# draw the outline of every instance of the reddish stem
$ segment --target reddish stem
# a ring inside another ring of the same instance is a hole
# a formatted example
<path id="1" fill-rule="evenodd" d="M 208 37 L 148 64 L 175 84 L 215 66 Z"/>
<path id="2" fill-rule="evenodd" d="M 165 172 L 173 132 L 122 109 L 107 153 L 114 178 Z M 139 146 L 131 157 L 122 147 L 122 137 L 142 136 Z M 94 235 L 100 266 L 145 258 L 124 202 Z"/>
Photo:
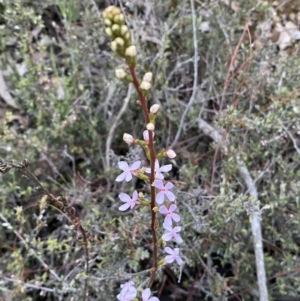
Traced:
<path id="1" fill-rule="evenodd" d="M 158 266 L 158 249 L 155 223 L 156 219 L 156 213 L 152 210 L 155 206 L 155 193 L 156 195 L 155 187 L 152 185 L 155 179 L 155 162 L 156 158 L 154 148 L 154 144 L 153 140 L 152 131 L 148 131 L 149 136 L 149 140 L 150 162 L 151 173 L 150 176 L 150 181 L 151 203 L 150 202 L 151 210 L 151 228 L 153 240 L 153 267 L 151 275 L 148 286 L 150 288 L 152 286 Z M 138 94 L 140 103 L 143 113 L 146 124 L 150 123 L 150 119 L 147 105 L 146 98 L 144 94 L 140 88 L 140 85 L 135 72 L 135 68 L 133 66 L 129 66 L 130 74 L 131 72 L 132 82 Z"/>

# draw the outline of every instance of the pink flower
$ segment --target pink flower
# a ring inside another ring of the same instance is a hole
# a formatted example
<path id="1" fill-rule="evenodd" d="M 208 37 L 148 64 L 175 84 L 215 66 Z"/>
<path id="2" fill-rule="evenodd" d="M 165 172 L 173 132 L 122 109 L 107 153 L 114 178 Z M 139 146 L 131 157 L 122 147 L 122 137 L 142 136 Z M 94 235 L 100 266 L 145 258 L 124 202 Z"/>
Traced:
<path id="1" fill-rule="evenodd" d="M 159 180 L 155 180 L 153 183 L 153 184 L 156 188 L 160 190 L 160 191 L 156 196 L 156 201 L 158 204 L 162 204 L 164 201 L 165 195 L 172 203 L 175 199 L 175 195 L 170 191 L 169 190 L 173 188 L 174 185 L 170 182 L 167 182 L 165 186 L 163 183 L 163 181 Z"/>
<path id="2" fill-rule="evenodd" d="M 121 182 L 125 179 L 126 182 L 129 182 L 132 178 L 132 174 L 140 167 L 141 163 L 141 161 L 137 161 L 133 163 L 129 168 L 129 166 L 126 161 L 122 161 L 118 163 L 119 168 L 124 172 L 122 173 L 117 177 L 115 181 L 120 182 Z"/>
<path id="3" fill-rule="evenodd" d="M 121 205 L 119 208 L 120 211 L 124 211 L 128 209 L 130 206 L 130 209 L 133 209 L 137 202 L 138 196 L 138 194 L 136 190 L 133 192 L 132 199 L 128 194 L 124 193 L 120 193 L 119 195 L 119 199 L 126 204 Z"/>
<path id="4" fill-rule="evenodd" d="M 162 236 L 162 239 L 165 241 L 171 241 L 169 240 L 173 239 L 179 244 L 183 242 L 182 238 L 181 237 L 181 236 L 177 233 L 181 231 L 181 227 L 179 226 L 175 226 L 177 227 L 172 228 L 172 226 L 165 223 L 163 223 L 163 226 L 165 230 L 166 230 Z"/>
<path id="5" fill-rule="evenodd" d="M 164 249 L 166 253 L 170 254 L 165 257 L 165 261 L 166 263 L 170 263 L 174 262 L 175 259 L 176 261 L 180 266 L 183 262 L 180 256 L 179 255 L 179 250 L 180 249 L 176 248 L 174 250 L 169 247 L 165 247 L 165 249 Z"/>
<path id="6" fill-rule="evenodd" d="M 159 164 L 158 160 L 156 160 L 155 163 L 155 177 L 156 179 L 160 179 L 160 180 L 164 179 L 164 174 L 163 176 L 162 172 L 167 172 L 171 170 L 172 168 L 172 164 L 168 164 L 160 167 Z M 151 168 L 146 168 L 146 173 L 151 173 Z"/>
<path id="7" fill-rule="evenodd" d="M 117 295 L 117 299 L 120 301 L 132 301 L 136 296 L 137 295 L 137 291 L 135 287 L 133 286 L 127 286 L 129 287 L 125 287 L 121 290 L 120 294 Z"/>
<path id="8" fill-rule="evenodd" d="M 145 142 L 147 143 L 145 144 L 149 144 L 149 131 L 147 130 L 146 129 L 143 133 L 143 137 Z M 155 134 L 152 130 L 152 139 L 155 135 Z"/>
<path id="9" fill-rule="evenodd" d="M 150 297 L 151 293 L 150 289 L 148 288 L 144 290 L 143 289 L 142 296 L 142 301 L 158 301 L 160 300 L 156 297 Z"/>
<path id="10" fill-rule="evenodd" d="M 173 204 L 171 204 L 168 210 L 165 205 L 164 205 L 159 208 L 159 212 L 162 214 L 166 215 L 164 222 L 169 225 L 172 225 L 172 219 L 176 222 L 180 221 L 180 216 L 174 212 L 177 208 L 177 206 Z"/>
<path id="11" fill-rule="evenodd" d="M 129 288 L 130 286 L 134 286 L 134 282 L 133 281 L 129 281 L 125 283 L 120 285 L 120 286 L 122 290 L 126 288 Z"/>

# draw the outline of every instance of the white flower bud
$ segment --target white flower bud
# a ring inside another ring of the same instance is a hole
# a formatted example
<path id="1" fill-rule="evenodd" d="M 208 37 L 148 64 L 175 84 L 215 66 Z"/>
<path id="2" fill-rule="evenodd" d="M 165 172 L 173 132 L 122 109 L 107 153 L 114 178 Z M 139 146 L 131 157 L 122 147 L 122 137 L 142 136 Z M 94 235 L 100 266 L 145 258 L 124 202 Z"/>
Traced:
<path id="1" fill-rule="evenodd" d="M 176 157 L 176 153 L 171 149 L 169 149 L 166 151 L 166 155 L 171 159 L 175 158 Z"/>
<path id="2" fill-rule="evenodd" d="M 148 123 L 146 126 L 147 130 L 154 131 L 155 127 L 153 123 Z"/>
<path id="3" fill-rule="evenodd" d="M 135 140 L 133 136 L 129 134 L 125 133 L 124 132 L 123 139 L 126 143 L 131 144 L 135 142 Z"/>
<path id="4" fill-rule="evenodd" d="M 152 72 L 148 72 L 144 75 L 143 80 L 144 81 L 151 83 L 152 79 L 152 75 L 153 77 Z"/>
<path id="5" fill-rule="evenodd" d="M 125 55 L 131 57 L 135 57 L 137 55 L 136 46 L 132 45 L 128 47 L 125 51 Z"/>
<path id="6" fill-rule="evenodd" d="M 123 70 L 125 69 L 119 68 L 121 69 L 115 69 L 115 74 L 118 79 L 122 79 L 125 78 L 126 74 L 127 73 Z"/>
<path id="7" fill-rule="evenodd" d="M 151 84 L 150 83 L 146 81 L 142 81 L 142 84 L 141 82 L 140 87 L 141 89 L 146 91 L 150 89 L 151 88 Z"/>
<path id="8" fill-rule="evenodd" d="M 160 107 L 160 105 L 159 104 L 155 104 L 151 106 L 150 109 L 150 113 L 152 114 L 156 114 L 158 111 Z"/>

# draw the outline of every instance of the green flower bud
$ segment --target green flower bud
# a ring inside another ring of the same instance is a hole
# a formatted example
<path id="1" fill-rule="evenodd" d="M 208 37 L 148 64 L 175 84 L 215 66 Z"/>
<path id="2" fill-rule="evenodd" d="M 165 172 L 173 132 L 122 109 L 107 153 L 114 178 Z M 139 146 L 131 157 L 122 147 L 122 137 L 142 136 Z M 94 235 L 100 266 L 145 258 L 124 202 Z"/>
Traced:
<path id="1" fill-rule="evenodd" d="M 105 32 L 108 37 L 112 37 L 112 31 L 110 27 L 106 27 L 105 30 Z"/>
<path id="2" fill-rule="evenodd" d="M 125 40 L 130 41 L 130 39 L 131 35 L 129 31 L 125 34 L 124 39 L 127 39 Z"/>
<path id="3" fill-rule="evenodd" d="M 110 19 L 106 18 L 105 17 L 104 22 L 105 26 L 110 27 L 112 26 L 112 21 Z"/>
<path id="4" fill-rule="evenodd" d="M 121 13 L 117 15 L 115 15 L 113 19 L 114 23 L 121 25 L 124 24 L 125 18 L 123 14 Z"/>
<path id="5" fill-rule="evenodd" d="M 120 32 L 123 37 L 127 32 L 129 32 L 129 30 L 127 26 L 126 25 L 122 25 L 120 29 Z"/>
<path id="6" fill-rule="evenodd" d="M 111 29 L 114 35 L 115 36 L 119 36 L 120 32 L 120 26 L 117 24 L 113 24 L 115 25 L 112 25 Z"/>

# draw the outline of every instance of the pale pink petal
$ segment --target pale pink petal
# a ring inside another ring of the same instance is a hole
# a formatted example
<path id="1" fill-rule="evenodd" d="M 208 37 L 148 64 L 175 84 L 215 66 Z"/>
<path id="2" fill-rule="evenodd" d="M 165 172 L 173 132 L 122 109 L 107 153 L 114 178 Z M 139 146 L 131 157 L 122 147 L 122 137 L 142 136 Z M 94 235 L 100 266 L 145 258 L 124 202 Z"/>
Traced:
<path id="1" fill-rule="evenodd" d="M 170 247 L 166 247 L 165 246 L 164 251 L 169 254 L 173 254 L 174 252 Z"/>
<path id="2" fill-rule="evenodd" d="M 177 208 L 178 207 L 174 204 L 171 204 L 169 208 L 169 211 L 172 212 L 176 210 Z"/>
<path id="3" fill-rule="evenodd" d="M 132 199 L 135 200 L 139 199 L 138 198 L 138 192 L 135 190 L 133 193 Z"/>
<path id="4" fill-rule="evenodd" d="M 153 183 L 154 186 L 159 189 L 164 189 L 164 186 L 163 181 L 159 180 L 155 180 Z"/>
<path id="5" fill-rule="evenodd" d="M 168 191 L 166 191 L 165 193 L 166 197 L 170 200 L 169 201 L 173 202 L 175 200 L 175 196 L 172 192 Z"/>
<path id="6" fill-rule="evenodd" d="M 161 166 L 159 169 L 160 172 L 167 172 L 171 170 L 172 168 L 172 164 L 166 164 L 168 165 Z"/>
<path id="7" fill-rule="evenodd" d="M 126 175 L 126 172 L 121 173 L 118 177 L 117 177 L 115 181 L 120 182 L 121 182 L 125 179 Z"/>
<path id="8" fill-rule="evenodd" d="M 174 235 L 174 238 L 177 244 L 179 244 L 183 242 L 183 241 L 180 235 L 179 234 L 175 234 L 177 235 Z"/>
<path id="9" fill-rule="evenodd" d="M 140 169 L 141 161 L 137 161 L 135 162 L 131 165 L 130 170 L 137 170 L 139 167 Z"/>
<path id="10" fill-rule="evenodd" d="M 170 211 L 165 207 L 167 206 L 164 205 L 159 208 L 159 212 L 162 214 L 166 214 Z"/>
<path id="11" fill-rule="evenodd" d="M 180 220 L 180 216 L 178 214 L 174 213 L 173 212 L 171 216 L 172 218 L 175 222 L 179 222 Z"/>
<path id="12" fill-rule="evenodd" d="M 149 298 L 151 294 L 151 292 L 149 288 L 145 289 L 142 293 L 142 297 L 143 301 L 147 301 Z"/>
<path id="13" fill-rule="evenodd" d="M 166 186 L 165 184 L 165 189 L 168 190 L 172 189 L 174 186 L 171 182 L 167 182 Z"/>
<path id="14" fill-rule="evenodd" d="M 122 161 L 118 163 L 119 168 L 124 171 L 128 170 L 129 168 L 128 163 L 124 161 Z"/>
<path id="15" fill-rule="evenodd" d="M 164 193 L 163 192 L 159 192 L 156 196 L 156 200 L 157 204 L 162 204 L 164 201 Z"/>
<path id="16" fill-rule="evenodd" d="M 172 255 L 167 255 L 165 258 L 165 262 L 167 263 L 171 263 L 174 262 L 174 256 Z"/>
<path id="17" fill-rule="evenodd" d="M 120 193 L 118 197 L 119 197 L 119 199 L 123 202 L 129 202 L 131 199 L 129 195 L 125 193 Z"/>
<path id="18" fill-rule="evenodd" d="M 166 216 L 164 220 L 164 223 L 169 224 L 167 225 L 172 225 L 172 220 L 171 216 Z"/>
<path id="19" fill-rule="evenodd" d="M 131 181 L 132 177 L 132 174 L 128 171 L 126 172 L 125 181 L 127 182 Z"/>
<path id="20" fill-rule="evenodd" d="M 165 232 L 162 236 L 162 238 L 164 241 L 168 241 L 172 239 L 172 233 L 168 232 L 166 234 Z"/>
<path id="21" fill-rule="evenodd" d="M 179 257 L 175 257 L 176 261 L 178 264 L 178 265 L 182 265 L 183 261 L 182 261 L 181 257 L 177 256 Z"/>
<path id="22" fill-rule="evenodd" d="M 121 211 L 123 211 L 127 210 L 130 206 L 130 204 L 128 203 L 126 203 L 122 205 L 119 207 L 120 212 Z"/>

